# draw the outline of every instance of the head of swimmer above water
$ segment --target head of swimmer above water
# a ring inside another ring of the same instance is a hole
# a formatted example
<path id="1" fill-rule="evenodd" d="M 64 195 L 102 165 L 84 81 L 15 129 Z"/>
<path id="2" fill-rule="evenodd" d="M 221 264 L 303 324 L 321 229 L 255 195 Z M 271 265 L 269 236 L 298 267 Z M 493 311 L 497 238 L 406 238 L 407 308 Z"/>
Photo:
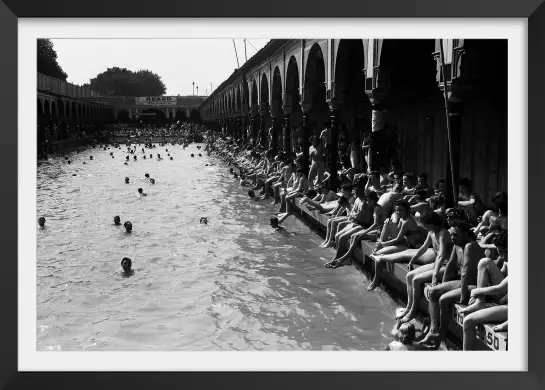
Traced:
<path id="1" fill-rule="evenodd" d="M 128 184 L 129 184 L 130 180 L 129 177 L 125 177 L 125 183 Z"/>
<path id="2" fill-rule="evenodd" d="M 200 223 L 203 224 L 207 224 L 207 217 L 201 217 L 200 219 Z"/>
<path id="3" fill-rule="evenodd" d="M 90 160 L 93 160 L 93 156 L 90 156 Z"/>
<path id="4" fill-rule="evenodd" d="M 276 228 L 279 226 L 279 221 L 277 217 L 271 217 L 270 219 L 270 223 L 271 227 Z"/>
<path id="5" fill-rule="evenodd" d="M 122 268 L 125 273 L 130 273 L 132 270 L 132 261 L 130 258 L 124 257 L 121 262 L 121 266 Z"/>
<path id="6" fill-rule="evenodd" d="M 128 161 L 129 160 L 129 156 L 126 156 L 126 160 Z"/>
<path id="7" fill-rule="evenodd" d="M 114 225 L 118 226 L 121 225 L 120 218 L 119 216 L 114 216 L 113 221 L 114 219 Z"/>
<path id="8" fill-rule="evenodd" d="M 45 226 L 46 219 L 44 217 L 40 217 L 38 220 L 39 227 L 40 226 L 42 227 Z"/>
<path id="9" fill-rule="evenodd" d="M 127 232 L 130 233 L 132 230 L 132 223 L 130 221 L 126 221 L 124 224 L 124 226 Z"/>
<path id="10" fill-rule="evenodd" d="M 155 179 L 151 178 L 150 181 L 151 184 L 155 184 Z"/>

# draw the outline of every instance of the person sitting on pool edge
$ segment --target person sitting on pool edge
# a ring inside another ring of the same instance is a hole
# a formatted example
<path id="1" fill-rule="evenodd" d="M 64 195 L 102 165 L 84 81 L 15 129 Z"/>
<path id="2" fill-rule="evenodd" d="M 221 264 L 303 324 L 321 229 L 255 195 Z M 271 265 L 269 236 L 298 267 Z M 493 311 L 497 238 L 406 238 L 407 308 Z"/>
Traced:
<path id="1" fill-rule="evenodd" d="M 119 226 L 121 225 L 120 218 L 119 216 L 114 216 L 114 225 Z"/>
<path id="2" fill-rule="evenodd" d="M 134 275 L 134 271 L 132 268 L 132 261 L 130 258 L 124 257 L 121 262 L 121 266 L 123 271 L 122 274 L 123 277 L 128 277 Z"/>
<path id="3" fill-rule="evenodd" d="M 482 219 L 478 226 L 474 230 L 475 234 L 478 236 L 480 232 L 484 236 L 488 233 L 490 225 L 495 223 L 500 225 L 502 229 L 507 230 L 507 194 L 504 192 L 498 192 L 492 197 L 492 201 L 494 205 L 495 210 L 487 210 L 482 217 Z"/>
<path id="4" fill-rule="evenodd" d="M 469 301 L 469 306 L 461 310 L 459 314 L 467 314 L 463 321 L 463 327 L 464 331 L 463 340 L 463 350 L 472 350 L 476 337 L 476 326 L 488 323 L 500 323 L 492 328 L 496 332 L 500 332 L 507 331 L 508 309 L 507 303 L 508 283 L 507 258 L 507 231 L 504 231 L 495 237 L 494 242 L 496 246 L 499 256 L 496 261 L 489 258 L 485 258 L 480 261 L 478 267 L 477 286 L 471 292 L 471 297 Z M 492 307 L 487 307 L 486 301 L 491 301 Z"/>
<path id="5" fill-rule="evenodd" d="M 417 309 L 419 304 L 424 283 L 431 282 L 434 287 L 442 277 L 445 269 L 444 265 L 450 257 L 453 245 L 448 230 L 443 227 L 443 221 L 437 213 L 433 212 L 423 216 L 423 223 L 428 233 L 426 240 L 417 252 L 409 262 L 409 271 L 406 276 L 407 294 L 408 299 L 406 308 L 401 310 L 397 313 L 396 317 L 401 323 L 408 322 L 415 318 L 417 313 Z M 419 258 L 424 255 L 429 255 L 435 257 L 435 261 L 414 269 L 412 267 L 414 260 Z"/>
<path id="6" fill-rule="evenodd" d="M 459 186 L 459 195 L 458 206 L 467 213 L 470 223 L 476 225 L 478 217 L 486 211 L 482 201 L 480 197 L 472 191 L 472 186 L 470 180 L 466 178 L 463 178 L 459 180 L 458 188 Z"/>
<path id="7" fill-rule="evenodd" d="M 418 226 L 414 217 L 410 213 L 410 207 L 407 201 L 400 199 L 394 204 L 394 211 L 398 214 L 399 220 L 398 224 L 400 225 L 398 236 L 385 242 L 378 240 L 374 256 L 375 264 L 375 273 L 373 281 L 366 289 L 372 290 L 380 285 L 381 276 L 385 263 L 398 263 L 409 262 L 414 254 L 417 252 L 426 238 L 427 232 L 422 228 Z M 426 257 L 422 257 L 418 259 L 418 264 L 423 265 L 434 261 L 434 258 Z"/>
<path id="8" fill-rule="evenodd" d="M 293 191 L 286 194 L 285 199 L 285 208 L 286 212 L 280 216 L 279 223 L 283 223 L 291 213 L 291 199 L 298 197 L 302 197 L 304 192 L 308 189 L 309 184 L 305 174 L 303 168 L 297 169 L 296 174 L 298 177 L 298 185 Z"/>
<path id="9" fill-rule="evenodd" d="M 378 199 L 378 195 L 374 192 L 370 192 L 365 195 L 366 201 L 373 213 L 373 221 L 372 225 L 366 228 L 365 227 L 360 231 L 353 234 L 349 237 L 349 248 L 343 256 L 339 257 L 339 249 L 342 245 L 339 245 L 336 257 L 332 262 L 326 264 L 326 267 L 331 268 L 335 268 L 343 266 L 352 256 L 355 249 L 362 240 L 368 240 L 375 241 L 382 231 L 384 222 L 387 218 L 383 208 L 377 203 Z"/>
<path id="10" fill-rule="evenodd" d="M 449 230 L 454 247 L 444 272 L 442 283 L 431 287 L 428 291 L 430 320 L 430 328 L 425 336 L 419 343 L 436 348 L 440 345 L 441 341 L 445 339 L 451 317 L 452 305 L 456 302 L 466 305 L 470 298 L 470 290 L 477 284 L 477 271 L 479 260 L 484 257 L 484 249 L 479 246 L 468 222 L 462 221 L 456 221 Z"/>
<path id="11" fill-rule="evenodd" d="M 130 221 L 126 221 L 124 224 L 124 226 L 126 230 L 127 233 L 131 233 L 132 231 L 132 223 Z"/>
<path id="12" fill-rule="evenodd" d="M 40 217 L 38 220 L 38 223 L 40 227 L 45 227 L 45 225 L 46 219 L 44 217 Z"/>
<path id="13" fill-rule="evenodd" d="M 426 199 L 429 198 L 434 195 L 434 191 L 432 187 L 427 183 L 427 174 L 425 173 L 420 173 L 417 177 L 417 181 L 416 190 L 425 190 L 426 193 L 425 196 Z"/>

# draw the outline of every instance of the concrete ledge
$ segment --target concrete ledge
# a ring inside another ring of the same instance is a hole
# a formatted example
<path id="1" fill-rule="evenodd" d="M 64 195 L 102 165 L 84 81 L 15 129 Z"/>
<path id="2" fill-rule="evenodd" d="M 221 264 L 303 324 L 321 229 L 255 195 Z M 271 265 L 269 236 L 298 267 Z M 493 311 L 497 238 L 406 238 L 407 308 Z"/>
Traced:
<path id="1" fill-rule="evenodd" d="M 406 276 L 409 271 L 408 264 L 387 264 L 383 277 L 382 284 L 389 290 L 397 296 L 403 297 L 406 301 Z M 507 332 L 494 332 L 492 329 L 496 324 L 488 324 L 478 327 L 476 348 L 479 349 L 498 350 L 498 351 L 507 350 Z M 293 204 L 296 211 L 294 215 L 300 215 L 302 219 L 322 232 L 326 232 L 326 225 L 328 217 L 317 211 L 309 211 L 304 207 L 300 207 L 300 198 L 297 198 Z M 361 241 L 361 249 L 355 249 L 354 257 L 360 264 L 365 265 L 363 269 L 368 272 L 374 272 L 374 257 L 372 254 L 376 246 L 376 242 Z M 460 314 L 459 310 L 465 306 L 457 304 L 453 304 L 452 320 L 449 326 L 449 340 L 460 346 L 463 336 L 463 321 L 464 315 Z M 419 305 L 420 310 L 425 316 L 429 315 L 428 310 L 428 295 L 431 284 L 427 282 L 424 287 L 424 296 Z"/>

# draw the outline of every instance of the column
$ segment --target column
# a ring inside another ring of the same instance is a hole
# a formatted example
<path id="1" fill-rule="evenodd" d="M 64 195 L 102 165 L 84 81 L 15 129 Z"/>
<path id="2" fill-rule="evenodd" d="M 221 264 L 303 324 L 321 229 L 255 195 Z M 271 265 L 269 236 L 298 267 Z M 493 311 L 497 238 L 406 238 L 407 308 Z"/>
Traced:
<path id="1" fill-rule="evenodd" d="M 271 125 L 272 129 L 271 134 L 271 148 L 277 148 L 277 128 L 276 117 L 272 117 L 272 121 Z"/>
<path id="2" fill-rule="evenodd" d="M 303 109 L 302 125 L 301 123 L 302 129 L 303 146 L 302 144 L 303 152 L 303 168 L 308 177 L 310 167 L 309 163 L 309 154 L 310 142 L 309 137 L 310 139 L 309 116 L 309 111 Z M 297 138 L 296 141 L 297 143 Z"/>
<path id="3" fill-rule="evenodd" d="M 381 104 L 375 102 L 372 106 L 372 124 L 371 143 L 368 149 L 367 156 L 368 171 L 378 170 L 381 163 L 389 165 L 387 161 L 381 161 L 383 158 L 381 151 L 382 151 L 382 142 L 385 141 L 381 139 L 386 127 L 387 121 L 387 112 Z"/>
<path id="4" fill-rule="evenodd" d="M 289 113 L 285 113 L 284 119 L 283 136 L 283 146 L 286 153 L 291 157 L 291 153 L 290 136 L 291 138 L 290 131 L 290 125 L 291 127 L 290 119 L 290 115 Z"/>
<path id="5" fill-rule="evenodd" d="M 451 166 L 450 153 L 447 142 L 447 171 L 445 176 L 446 180 L 445 186 L 446 190 L 446 199 L 447 207 L 455 207 L 455 203 L 457 188 L 453 187 L 452 183 L 453 183 L 452 173 L 454 173 L 454 182 L 458 184 L 459 178 L 459 166 L 461 150 L 461 131 L 463 103 L 448 101 L 449 113 L 450 129 L 453 166 L 452 164 Z"/>
<path id="6" fill-rule="evenodd" d="M 336 145 L 338 145 L 338 138 L 337 117 L 338 113 L 337 109 L 330 109 L 330 115 L 331 123 L 330 127 L 331 137 L 331 144 L 329 148 L 329 163 L 331 167 L 331 177 L 330 181 L 332 189 L 337 189 L 340 184 L 338 177 L 338 168 L 339 163 L 338 158 L 338 151 Z"/>

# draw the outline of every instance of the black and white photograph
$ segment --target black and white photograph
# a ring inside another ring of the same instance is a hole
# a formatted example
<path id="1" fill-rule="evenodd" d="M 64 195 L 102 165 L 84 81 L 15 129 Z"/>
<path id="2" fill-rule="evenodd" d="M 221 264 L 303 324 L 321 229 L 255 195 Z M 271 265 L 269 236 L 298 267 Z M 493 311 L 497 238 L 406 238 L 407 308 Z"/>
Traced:
<path id="1" fill-rule="evenodd" d="M 508 351 L 508 39 L 455 38 L 389 39 L 251 39 L 71 39 L 51 37 L 37 39 L 36 351 L 446 351 Z"/>

